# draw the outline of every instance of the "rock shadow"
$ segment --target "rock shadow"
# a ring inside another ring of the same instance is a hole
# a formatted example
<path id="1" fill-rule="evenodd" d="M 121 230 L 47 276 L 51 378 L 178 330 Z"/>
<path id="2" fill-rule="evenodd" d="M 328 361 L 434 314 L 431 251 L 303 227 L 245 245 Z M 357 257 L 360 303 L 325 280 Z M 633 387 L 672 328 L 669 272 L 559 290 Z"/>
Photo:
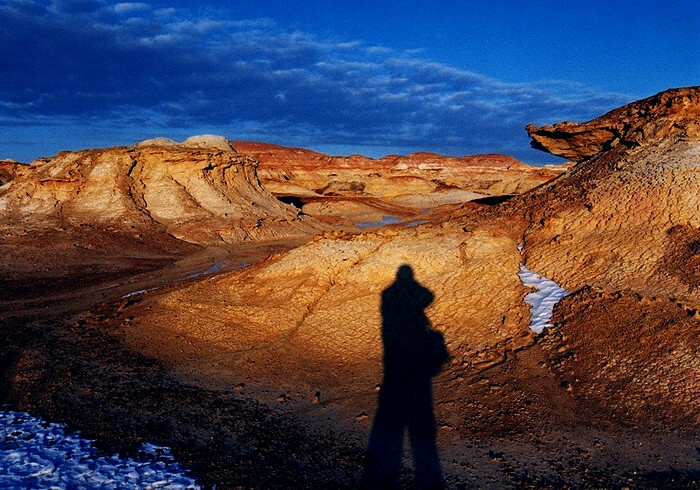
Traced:
<path id="1" fill-rule="evenodd" d="M 431 379 L 438 374 L 448 355 L 442 333 L 432 329 L 424 311 L 434 300 L 434 294 L 415 280 L 412 268 L 406 264 L 398 268 L 395 281 L 383 291 L 381 303 L 384 374 L 378 399 L 378 404 L 368 444 L 362 483 L 362 488 L 400 488 L 404 436 L 407 431 L 413 458 L 415 488 L 442 488 L 442 472 L 436 444 L 436 431 L 433 407 Z"/>

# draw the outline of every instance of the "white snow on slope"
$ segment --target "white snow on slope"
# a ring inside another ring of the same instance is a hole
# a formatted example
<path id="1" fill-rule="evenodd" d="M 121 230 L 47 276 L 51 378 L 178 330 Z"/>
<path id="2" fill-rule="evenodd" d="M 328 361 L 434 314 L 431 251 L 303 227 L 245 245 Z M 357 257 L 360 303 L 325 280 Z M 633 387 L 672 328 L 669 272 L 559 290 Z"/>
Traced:
<path id="1" fill-rule="evenodd" d="M 523 284 L 527 286 L 535 287 L 537 290 L 526 295 L 524 300 L 531 304 L 531 316 L 530 327 L 536 334 L 540 334 L 545 328 L 552 327 L 551 320 L 554 306 L 562 299 L 572 293 L 561 287 L 553 281 L 547 278 L 543 277 L 528 269 L 521 263 L 520 268 L 519 276 Z M 517 248 L 522 252 L 522 244 Z"/>
<path id="2" fill-rule="evenodd" d="M 175 461 L 169 449 L 151 444 L 143 444 L 137 459 L 101 455 L 90 440 L 85 439 L 74 433 L 67 433 L 63 424 L 49 423 L 25 413 L 6 411 L 0 411 L 0 488 L 9 489 L 43 488 L 52 489 L 162 489 L 180 490 L 201 488 L 194 479 L 186 475 L 184 469 Z"/>

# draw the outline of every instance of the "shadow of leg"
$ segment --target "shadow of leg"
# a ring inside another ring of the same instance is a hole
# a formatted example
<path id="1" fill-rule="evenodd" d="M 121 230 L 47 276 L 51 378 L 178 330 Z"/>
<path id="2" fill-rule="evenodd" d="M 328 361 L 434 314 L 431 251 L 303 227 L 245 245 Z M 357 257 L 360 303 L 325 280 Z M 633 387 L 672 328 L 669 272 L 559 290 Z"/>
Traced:
<path id="1" fill-rule="evenodd" d="M 405 417 L 398 395 L 391 387 L 385 387 L 380 394 L 376 413 L 369 441 L 362 483 L 362 488 L 375 489 L 400 489 L 400 476 L 401 472 L 404 434 L 406 424 Z"/>
<path id="2" fill-rule="evenodd" d="M 416 489 L 443 489 L 441 466 L 436 444 L 436 437 L 435 420 L 432 403 L 432 395 L 430 381 L 426 380 L 415 394 L 407 424 L 414 465 L 414 480 Z"/>

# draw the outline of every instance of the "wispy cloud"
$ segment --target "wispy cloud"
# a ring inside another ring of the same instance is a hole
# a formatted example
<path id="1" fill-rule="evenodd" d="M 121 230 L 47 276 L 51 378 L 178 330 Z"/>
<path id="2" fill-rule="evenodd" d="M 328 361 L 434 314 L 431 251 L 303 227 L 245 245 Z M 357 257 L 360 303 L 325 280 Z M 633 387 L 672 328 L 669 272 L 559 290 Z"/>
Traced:
<path id="1" fill-rule="evenodd" d="M 305 146 L 376 148 L 377 154 L 388 148 L 401 151 L 430 150 L 448 153 L 505 152 L 527 160 L 548 160 L 529 149 L 524 124 L 589 119 L 631 100 L 626 95 L 605 93 L 579 84 L 562 81 L 546 81 L 524 84 L 506 83 L 420 57 L 420 53 L 406 53 L 354 40 L 323 39 L 311 34 L 286 29 L 270 19 L 239 19 L 222 16 L 196 16 L 188 10 L 154 9 L 141 2 L 111 3 L 99 0 L 55 0 L 49 3 L 30 0 L 8 0 L 0 5 L 0 55 L 3 62 L 3 80 L 0 84 L 0 132 L 12 126 L 16 138 L 18 126 L 44 125 L 47 120 L 64 125 L 98 125 L 106 131 L 119 127 L 119 134 L 131 134 L 136 139 L 159 128 L 165 134 L 203 127 L 214 128 L 232 138 L 251 138 Z"/>
<path id="2" fill-rule="evenodd" d="M 118 14 L 128 14 L 136 12 L 140 12 L 151 9 L 147 4 L 139 2 L 125 2 L 123 3 L 117 3 L 113 8 L 114 12 Z"/>

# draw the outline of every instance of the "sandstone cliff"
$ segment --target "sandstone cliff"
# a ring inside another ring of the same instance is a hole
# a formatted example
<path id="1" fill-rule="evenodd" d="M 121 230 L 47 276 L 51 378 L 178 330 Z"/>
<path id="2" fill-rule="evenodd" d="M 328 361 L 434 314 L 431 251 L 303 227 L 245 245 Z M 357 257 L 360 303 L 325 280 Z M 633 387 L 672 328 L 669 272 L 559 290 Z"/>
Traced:
<path id="1" fill-rule="evenodd" d="M 263 188 L 256 175 L 257 162 L 249 157 L 237 154 L 223 137 L 192 137 L 181 144 L 164 139 L 148 140 L 135 146 L 61 153 L 54 157 L 34 161 L 29 171 L 15 178 L 0 199 L 0 219 L 5 226 L 54 227 L 96 225 L 127 230 L 156 229 L 182 240 L 199 244 L 234 243 L 246 240 L 283 238 L 312 233 L 316 230 L 313 219 L 301 217 L 297 209 L 281 203 Z"/>
<path id="2" fill-rule="evenodd" d="M 697 87 L 669 90 L 612 111 L 600 117 L 585 123 L 564 122 L 551 126 L 536 127 L 532 124 L 528 125 L 527 130 L 532 139 L 533 147 L 576 162 L 582 161 L 622 145 L 629 148 L 646 144 L 653 144 L 667 138 L 674 139 L 692 139 L 697 140 L 700 136 L 700 97 Z"/>

